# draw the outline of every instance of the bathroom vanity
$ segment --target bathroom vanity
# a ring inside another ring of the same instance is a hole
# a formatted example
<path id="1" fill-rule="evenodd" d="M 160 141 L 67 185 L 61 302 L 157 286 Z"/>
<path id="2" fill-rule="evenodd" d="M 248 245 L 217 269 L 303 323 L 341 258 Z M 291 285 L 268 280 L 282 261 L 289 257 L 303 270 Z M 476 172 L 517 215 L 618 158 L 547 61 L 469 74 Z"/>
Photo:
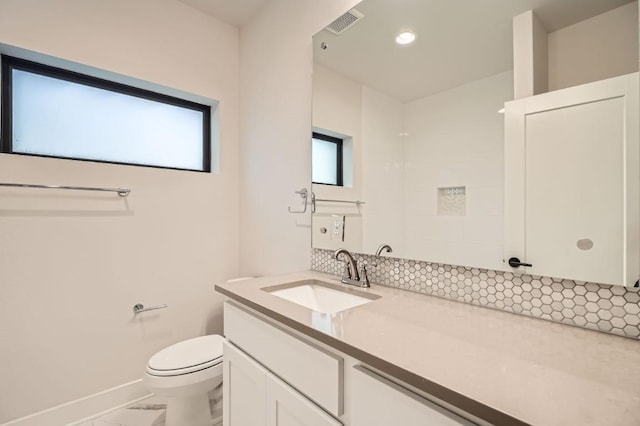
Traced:
<path id="1" fill-rule="evenodd" d="M 290 214 L 306 214 L 311 209 L 312 268 L 340 274 L 336 250 L 348 250 L 367 257 L 375 286 L 365 290 L 341 285 L 335 276 L 309 272 L 218 285 L 215 289 L 229 298 L 225 306 L 225 425 L 456 425 L 461 424 L 532 425 L 640 425 L 640 341 L 391 288 L 402 285 L 407 289 L 638 338 L 639 311 L 636 287 L 640 270 L 639 217 L 640 206 L 638 122 L 637 3 L 626 0 L 604 2 L 576 0 L 525 1 L 451 2 L 363 0 L 313 36 L 312 184 L 298 191 L 304 206 Z M 409 29 L 418 35 L 415 45 L 394 46 L 392 33 Z M 393 247 L 393 258 L 369 255 L 384 246 Z M 350 279 L 355 273 L 355 261 L 349 256 Z"/>
<path id="2" fill-rule="evenodd" d="M 342 285 L 335 277 L 313 271 L 216 285 L 216 290 L 228 297 L 224 312 L 225 332 L 225 425 L 279 425 L 294 424 L 325 425 L 383 425 L 534 424 L 629 425 L 640 417 L 640 343 L 632 340 L 380 286 L 365 290 Z M 309 283 L 367 299 L 366 303 L 336 312 L 320 307 L 312 309 L 273 293 L 278 290 L 299 286 Z"/>

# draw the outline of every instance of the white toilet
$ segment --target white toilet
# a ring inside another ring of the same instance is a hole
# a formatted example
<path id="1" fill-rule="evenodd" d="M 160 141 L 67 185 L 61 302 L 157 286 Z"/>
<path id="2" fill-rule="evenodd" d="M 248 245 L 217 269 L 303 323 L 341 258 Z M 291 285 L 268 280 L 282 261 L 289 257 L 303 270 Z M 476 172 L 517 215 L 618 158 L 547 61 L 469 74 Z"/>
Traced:
<path id="1" fill-rule="evenodd" d="M 214 420 L 211 415 L 209 392 L 222 383 L 223 365 L 223 337 L 218 335 L 208 335 L 183 341 L 168 347 L 158 352 L 149 359 L 144 380 L 147 387 L 157 395 L 168 397 L 165 426 L 212 426 Z M 217 390 L 221 392 L 221 387 Z"/>

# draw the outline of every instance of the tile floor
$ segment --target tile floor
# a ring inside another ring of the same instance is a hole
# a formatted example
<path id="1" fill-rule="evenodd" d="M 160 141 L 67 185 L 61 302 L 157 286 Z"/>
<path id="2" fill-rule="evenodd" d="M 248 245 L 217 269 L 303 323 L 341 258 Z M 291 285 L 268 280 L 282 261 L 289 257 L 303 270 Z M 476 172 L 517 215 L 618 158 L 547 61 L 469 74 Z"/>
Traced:
<path id="1" fill-rule="evenodd" d="M 155 396 L 142 400 L 127 407 L 114 410 L 93 419 L 87 420 L 71 424 L 74 426 L 165 426 L 166 399 Z M 222 425 L 222 412 L 218 403 L 212 414 L 215 421 L 214 426 Z"/>

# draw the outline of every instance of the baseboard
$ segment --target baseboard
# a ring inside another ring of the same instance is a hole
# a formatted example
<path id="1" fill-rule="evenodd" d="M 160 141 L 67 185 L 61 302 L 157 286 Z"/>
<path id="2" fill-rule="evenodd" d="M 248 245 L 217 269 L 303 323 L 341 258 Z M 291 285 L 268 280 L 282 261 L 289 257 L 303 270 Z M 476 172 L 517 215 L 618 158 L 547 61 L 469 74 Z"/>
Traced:
<path id="1" fill-rule="evenodd" d="M 99 414 L 130 403 L 150 395 L 150 393 L 143 384 L 141 379 L 130 382 L 54 407 L 5 423 L 0 426 L 41 426 L 45 425 L 50 426 L 67 425 L 76 423 L 81 419 L 89 418 Z"/>

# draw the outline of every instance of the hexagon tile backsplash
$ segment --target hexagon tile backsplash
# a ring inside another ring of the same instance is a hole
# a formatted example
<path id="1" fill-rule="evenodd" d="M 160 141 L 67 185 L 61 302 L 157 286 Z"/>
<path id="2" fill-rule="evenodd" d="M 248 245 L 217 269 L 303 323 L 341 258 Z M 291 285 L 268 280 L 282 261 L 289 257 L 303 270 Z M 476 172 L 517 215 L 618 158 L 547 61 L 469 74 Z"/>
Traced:
<path id="1" fill-rule="evenodd" d="M 640 340 L 640 293 L 638 289 L 530 275 L 434 263 L 368 255 L 354 254 L 359 263 L 363 260 L 372 265 L 377 263 L 377 267 L 369 268 L 369 280 L 374 283 L 496 309 L 632 338 Z M 345 262 L 335 260 L 331 250 L 312 249 L 312 270 L 341 276 Z"/>

